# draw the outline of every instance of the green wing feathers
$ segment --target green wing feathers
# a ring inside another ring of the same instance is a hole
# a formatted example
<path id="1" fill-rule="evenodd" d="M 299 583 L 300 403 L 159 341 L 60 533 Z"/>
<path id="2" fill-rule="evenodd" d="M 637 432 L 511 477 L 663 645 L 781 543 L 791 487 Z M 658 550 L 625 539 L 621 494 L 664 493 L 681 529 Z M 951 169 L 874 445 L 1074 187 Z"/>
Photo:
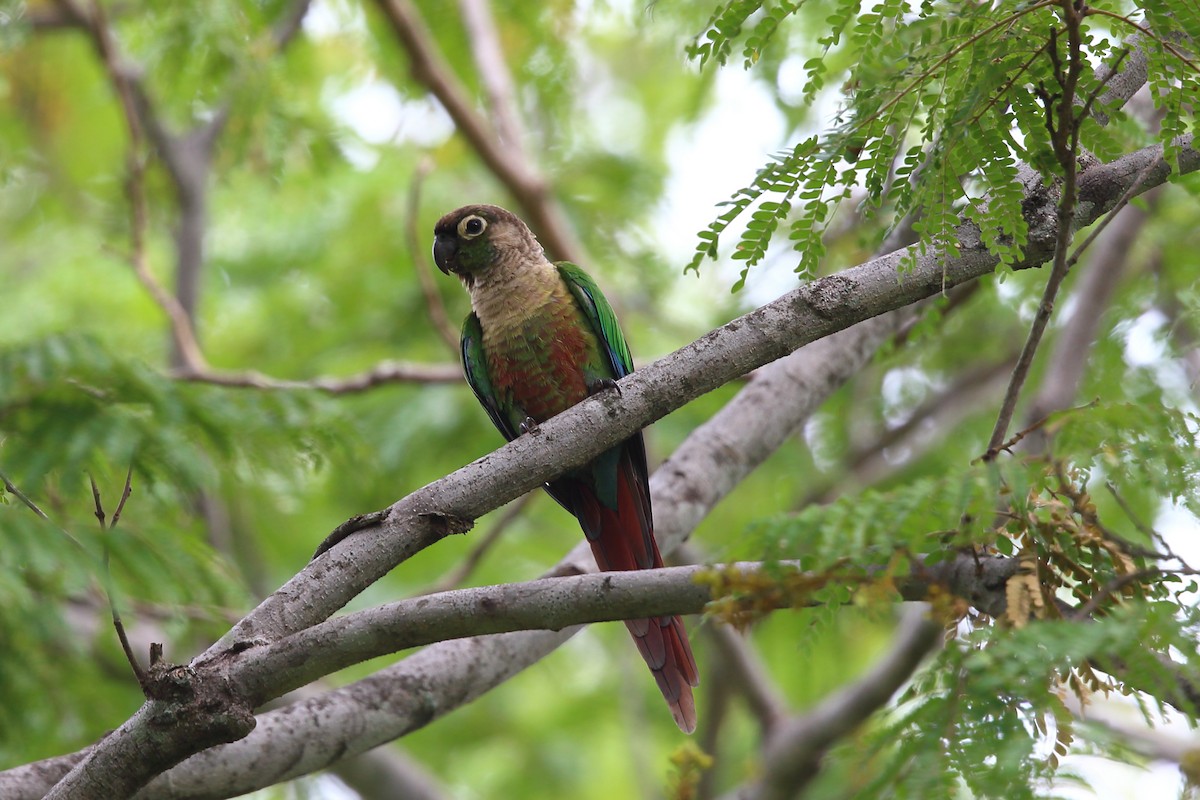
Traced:
<path id="1" fill-rule="evenodd" d="M 460 344 L 465 376 L 474 393 L 496 427 L 509 442 L 520 434 L 499 406 L 499 400 L 490 379 L 483 349 L 483 335 L 479 319 L 475 313 L 471 313 L 466 319 L 462 328 Z"/>
<path id="2" fill-rule="evenodd" d="M 621 378 L 633 371 L 633 361 L 627 344 L 618 324 L 614 311 L 594 280 L 585 272 L 575 265 L 567 262 L 561 262 L 556 265 L 560 275 L 575 298 L 588 321 L 602 344 L 616 378 Z"/>

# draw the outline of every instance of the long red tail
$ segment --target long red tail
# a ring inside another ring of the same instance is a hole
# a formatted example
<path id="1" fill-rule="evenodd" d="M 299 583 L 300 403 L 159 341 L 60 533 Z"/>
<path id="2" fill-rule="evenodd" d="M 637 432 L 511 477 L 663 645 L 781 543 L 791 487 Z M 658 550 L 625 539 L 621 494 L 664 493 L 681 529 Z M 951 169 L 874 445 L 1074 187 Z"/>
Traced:
<path id="1" fill-rule="evenodd" d="M 591 546 L 598 567 L 605 571 L 620 571 L 663 567 L 663 562 L 654 535 L 647 485 L 644 476 L 640 479 L 628 453 L 624 453 L 619 461 L 617 479 L 617 507 L 615 511 L 601 503 L 589 489 L 577 493 L 576 513 Z M 692 688 L 699 683 L 698 671 L 681 617 L 660 617 L 625 621 L 644 660 L 650 668 L 679 728 L 691 734 L 696 728 L 696 714 Z"/>

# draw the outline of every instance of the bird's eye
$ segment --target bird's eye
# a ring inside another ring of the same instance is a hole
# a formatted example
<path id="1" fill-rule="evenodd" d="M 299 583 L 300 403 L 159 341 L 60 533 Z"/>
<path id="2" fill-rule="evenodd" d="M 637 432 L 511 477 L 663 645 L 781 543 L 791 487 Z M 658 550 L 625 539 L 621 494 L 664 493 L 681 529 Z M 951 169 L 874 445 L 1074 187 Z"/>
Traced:
<path id="1" fill-rule="evenodd" d="M 486 220 L 476 215 L 472 215 L 465 218 L 459 223 L 458 228 L 459 235 L 468 239 L 477 237 L 484 231 L 487 225 Z"/>

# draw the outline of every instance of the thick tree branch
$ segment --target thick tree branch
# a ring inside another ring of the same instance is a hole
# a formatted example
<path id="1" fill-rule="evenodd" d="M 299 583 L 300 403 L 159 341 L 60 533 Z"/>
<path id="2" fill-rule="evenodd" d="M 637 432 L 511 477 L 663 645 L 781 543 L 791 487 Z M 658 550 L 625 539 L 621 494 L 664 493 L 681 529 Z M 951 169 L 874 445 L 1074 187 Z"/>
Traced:
<path id="1" fill-rule="evenodd" d="M 588 623 L 648 617 L 701 613 L 715 597 L 710 586 L 698 581 L 703 575 L 732 570 L 749 578 L 765 566 L 749 562 L 723 566 L 694 565 L 628 572 L 596 573 L 458 590 L 412 598 L 333 618 L 261 648 L 250 650 L 242 657 L 236 678 L 239 691 L 255 706 L 331 673 L 372 658 L 431 643 L 474 636 L 523 630 L 559 630 Z M 905 600 L 924 600 L 935 587 L 970 598 L 991 611 L 1003 612 L 1004 583 L 1016 568 L 1014 559 L 980 558 L 964 554 L 929 566 L 917 563 L 908 579 L 897 580 L 897 591 Z M 755 605 L 794 602 L 785 592 L 755 599 Z M 861 575 L 847 578 L 852 586 L 864 579 Z M 798 569 L 798 563 L 781 565 Z"/>
<path id="2" fill-rule="evenodd" d="M 245 618 L 191 666 L 198 678 L 235 679 L 246 649 L 277 640 L 322 621 L 398 563 L 493 508 L 584 462 L 676 407 L 806 343 L 992 271 L 997 261 L 982 245 L 978 230 L 968 222 L 959 227 L 960 255 L 952 259 L 934 251 L 917 257 L 915 268 L 898 280 L 898 266 L 905 253 L 893 253 L 802 287 L 621 380 L 619 392 L 602 392 L 541 426 L 536 435 L 528 435 L 392 505 L 380 526 L 359 532 L 310 565 Z M 330 747 L 341 757 L 412 729 L 472 698 L 556 647 L 564 634 L 514 633 L 442 644 L 430 648 L 347 689 L 321 717 Z M 121 787 L 108 796 L 120 798 L 171 763 L 198 750 L 203 741 L 196 730 L 159 731 L 154 758 L 141 758 L 142 737 L 154 709 L 143 710 L 86 755 L 56 792 L 63 798 L 90 785 L 84 776 L 123 770 Z M 1131 183 L 1144 175 L 1143 189 L 1163 182 L 1171 169 L 1157 145 L 1080 173 L 1077 224 L 1086 224 L 1106 212 Z M 1028 198 L 1030 238 L 1023 267 L 1042 263 L 1053 253 L 1056 230 L 1054 192 L 1042 189 Z M 388 716 L 374 743 L 363 736 L 361 715 L 347 728 L 338 728 L 330 714 L 341 720 L 346 713 Z M 704 505 L 685 495 L 677 511 L 685 524 L 660 528 L 678 537 L 691 528 L 685 522 L 703 516 Z M 1200 158 L 1188 139 L 1181 142 L 1180 168 L 1187 173 L 1200 166 Z M 392 683 L 398 679 L 424 689 L 397 697 Z M 321 762 L 321 751 L 296 762 L 296 768 Z M 674 500 L 655 491 L 657 509 Z M 232 727 L 214 723 L 214 733 L 228 735 Z M 279 724 L 298 725 L 298 719 L 278 717 Z M 666 469 L 684 469 L 683 464 L 667 462 Z"/>
<path id="3" fill-rule="evenodd" d="M 539 658 L 546 643 L 557 644 L 575 632 L 577 624 L 661 613 L 699 613 L 712 597 L 709 587 L 696 583 L 694 577 L 716 567 L 691 566 L 649 571 L 579 575 L 457 591 L 411 599 L 340 617 L 271 645 L 244 653 L 241 668 L 228 674 L 237 691 L 275 697 L 332 669 L 407 647 L 490 631 L 565 626 L 561 633 L 525 632 L 450 641 L 455 648 L 501 647 L 496 663 L 450 661 L 425 656 L 433 647 L 361 682 L 259 716 L 257 728 L 244 740 L 197 755 L 153 783 L 136 797 L 171 799 L 236 795 L 321 769 L 345 755 L 360 753 L 401 734 L 378 738 L 378 719 L 406 707 L 405 730 L 422 726 L 479 694 L 471 683 L 455 687 L 448 673 L 468 669 L 487 686 L 504 679 L 532 645 Z M 960 555 L 926 567 L 918 564 L 908 578 L 896 582 L 901 599 L 918 601 L 928 597 L 932 587 L 963 596 L 996 613 L 1003 612 L 1004 582 L 1017 568 L 1017 560 Z M 0 796 L 13 800 L 40 798 L 50 784 L 88 754 L 84 751 L 0 773 Z M 403 693 L 382 704 L 377 698 L 395 689 L 387 674 L 399 668 L 419 677 L 405 680 Z M 369 703 L 376 703 L 371 725 L 355 717 Z M 744 564 L 745 571 L 756 571 L 761 565 Z"/>

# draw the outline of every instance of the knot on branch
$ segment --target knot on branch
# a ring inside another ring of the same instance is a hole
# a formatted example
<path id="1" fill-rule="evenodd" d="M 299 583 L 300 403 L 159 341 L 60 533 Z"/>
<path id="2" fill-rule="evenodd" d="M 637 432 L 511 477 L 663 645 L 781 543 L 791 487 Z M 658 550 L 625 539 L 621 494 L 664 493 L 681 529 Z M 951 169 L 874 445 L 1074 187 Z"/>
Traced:
<path id="1" fill-rule="evenodd" d="M 457 534 L 465 534 L 474 526 L 474 520 L 464 518 L 440 512 L 421 512 L 417 515 L 428 523 L 438 539 Z"/>
<path id="2" fill-rule="evenodd" d="M 1023 181 L 1025 196 L 1021 202 L 1022 214 L 1028 226 L 1028 243 L 1025 261 L 1031 265 L 1040 265 L 1042 261 L 1039 248 L 1052 248 L 1058 232 L 1057 208 L 1061 192 L 1061 180 L 1057 179 L 1046 181 L 1036 173 Z M 1030 257 L 1035 250 L 1039 255 Z"/>
<path id="3" fill-rule="evenodd" d="M 188 740 L 202 745 L 197 750 L 242 739 L 254 729 L 256 721 L 252 708 L 245 700 L 233 694 L 224 680 L 214 673 L 187 665 L 159 663 L 150 667 L 146 674 L 143 689 L 151 708 L 150 724 L 160 729 L 171 730 L 173 737 L 181 735 Z"/>
<path id="4" fill-rule="evenodd" d="M 857 283 L 841 274 L 833 274 L 821 278 L 809 285 L 807 299 L 812 311 L 825 320 L 839 319 L 844 316 L 855 295 Z"/>

